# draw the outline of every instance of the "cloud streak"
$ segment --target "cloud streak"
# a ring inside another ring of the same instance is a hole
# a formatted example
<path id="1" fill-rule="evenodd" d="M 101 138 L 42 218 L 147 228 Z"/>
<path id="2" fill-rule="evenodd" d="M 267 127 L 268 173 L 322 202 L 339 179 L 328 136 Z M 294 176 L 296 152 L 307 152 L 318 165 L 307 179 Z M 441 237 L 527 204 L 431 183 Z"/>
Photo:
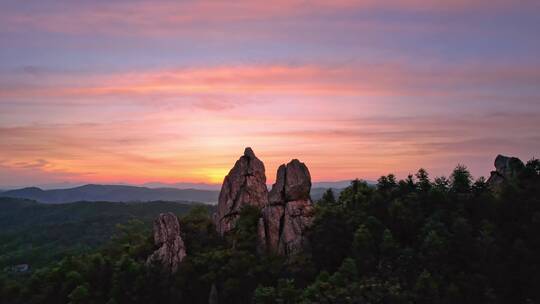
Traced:
<path id="1" fill-rule="evenodd" d="M 446 174 L 456 163 L 474 160 L 470 167 L 476 175 L 485 175 L 491 167 L 491 160 L 487 157 L 481 162 L 476 161 L 481 157 L 501 152 L 528 158 L 533 157 L 528 152 L 540 149 L 534 130 L 539 126 L 535 115 L 524 113 L 507 117 L 488 115 L 460 117 L 370 117 L 363 119 L 311 119 L 311 125 L 275 118 L 273 122 L 261 120 L 258 125 L 249 120 L 217 121 L 208 129 L 209 120 L 199 123 L 195 121 L 174 124 L 166 118 L 156 121 L 139 121 L 132 124 L 81 125 L 38 125 L 31 127 L 1 129 L 0 158 L 8 160 L 2 163 L 3 171 L 36 172 L 75 176 L 68 180 L 93 180 L 105 182 L 123 181 L 139 183 L 154 179 L 169 181 L 186 180 L 219 182 L 238 154 L 245 142 L 252 144 L 266 162 L 269 172 L 274 172 L 278 165 L 289 158 L 299 156 L 309 163 L 315 178 L 320 180 L 357 177 L 374 178 L 383 173 L 393 172 L 402 176 L 430 163 L 433 174 Z M 129 137 L 130 125 L 132 130 L 150 130 L 133 138 Z M 172 124 L 170 137 L 160 136 L 158 130 L 166 130 Z M 499 130 L 498 134 L 485 135 L 495 128 Z M 272 124 L 272 130 L 265 128 L 265 124 Z M 32 161 L 38 156 L 46 159 Z"/>
<path id="2" fill-rule="evenodd" d="M 469 1 L 461 0 L 447 1 L 411 0 L 376 1 L 372 0 L 306 1 L 252 1 L 173 1 L 164 0 L 151 2 L 143 1 L 93 2 L 91 6 L 80 2 L 64 1 L 44 7 L 42 3 L 29 3 L 24 7 L 6 6 L 1 15 L 2 24 L 5 30 L 18 31 L 22 28 L 50 32 L 73 34 L 129 35 L 168 36 L 181 34 L 190 36 L 203 34 L 210 35 L 221 32 L 220 27 L 224 25 L 253 23 L 268 21 L 279 21 L 290 18 L 304 18 L 329 15 L 351 11 L 367 12 L 394 11 L 452 14 L 468 11 L 480 13 L 491 12 L 502 12 L 514 9 L 515 5 L 507 1 L 493 1 L 481 0 Z M 519 5 L 537 7 L 534 1 L 521 1 Z"/>
<path id="3" fill-rule="evenodd" d="M 69 74 L 65 75 L 54 73 L 37 76 L 33 74 L 29 77 L 15 77 L 7 73 L 0 75 L 0 97 L 7 100 L 27 99 L 42 100 L 64 98 L 73 100 L 100 97 L 128 97 L 133 99 L 152 97 L 175 97 L 210 96 L 197 104 L 203 108 L 226 109 L 231 107 L 231 103 L 211 98 L 216 95 L 231 96 L 256 94 L 277 95 L 322 96 L 425 96 L 430 97 L 459 96 L 458 88 L 467 95 L 472 91 L 508 89 L 515 92 L 524 88 L 532 89 L 537 94 L 540 83 L 540 66 L 479 65 L 457 66 L 448 66 L 433 64 L 428 67 L 417 66 L 405 63 L 364 64 L 360 63 L 334 64 L 221 66 L 198 68 L 184 68 L 99 75 L 93 74 Z"/>

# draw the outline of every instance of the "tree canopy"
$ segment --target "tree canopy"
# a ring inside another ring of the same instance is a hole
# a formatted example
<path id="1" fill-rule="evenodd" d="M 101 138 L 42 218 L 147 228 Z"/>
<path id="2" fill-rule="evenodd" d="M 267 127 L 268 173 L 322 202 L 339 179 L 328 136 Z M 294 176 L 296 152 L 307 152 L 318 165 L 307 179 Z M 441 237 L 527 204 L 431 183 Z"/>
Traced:
<path id="1" fill-rule="evenodd" d="M 80 255 L 69 255 L 26 276 L 0 276 L 0 303 L 208 303 L 210 297 L 222 303 L 538 303 L 540 297 L 540 161 L 532 159 L 516 178 L 493 190 L 482 177 L 474 180 L 465 166 L 459 164 L 448 177 L 431 178 L 424 168 L 398 182 L 392 174 L 380 178 L 376 187 L 355 179 L 337 198 L 330 189 L 316 205 L 314 222 L 309 230 L 310 250 L 290 258 L 260 254 L 256 248 L 257 226 L 260 211 L 252 207 L 243 208 L 234 230 L 224 239 L 217 234 L 207 208 L 195 208 L 179 218 L 188 254 L 175 275 L 168 275 L 156 267 L 145 265 L 145 259 L 154 249 L 150 233 L 140 222 L 134 221 L 121 225 L 110 243 L 97 251 Z"/>

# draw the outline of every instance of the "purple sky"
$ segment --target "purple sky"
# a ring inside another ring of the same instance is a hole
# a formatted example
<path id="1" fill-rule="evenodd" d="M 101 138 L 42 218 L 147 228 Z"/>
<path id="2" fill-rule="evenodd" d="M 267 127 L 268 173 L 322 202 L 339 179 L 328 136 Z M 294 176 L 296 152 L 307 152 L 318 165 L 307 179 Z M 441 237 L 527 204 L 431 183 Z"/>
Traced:
<path id="1" fill-rule="evenodd" d="M 0 188 L 62 182 L 220 182 L 246 146 L 251 146 L 266 165 L 270 182 L 278 165 L 296 157 L 307 163 L 315 180 L 374 179 L 383 174 L 396 173 L 400 178 L 424 166 L 432 175 L 447 175 L 458 162 L 468 165 L 474 176 L 488 175 L 497 153 L 514 155 L 527 160 L 540 154 L 540 1 L 430 1 L 424 0 L 368 1 L 238 1 L 0 1 Z"/>

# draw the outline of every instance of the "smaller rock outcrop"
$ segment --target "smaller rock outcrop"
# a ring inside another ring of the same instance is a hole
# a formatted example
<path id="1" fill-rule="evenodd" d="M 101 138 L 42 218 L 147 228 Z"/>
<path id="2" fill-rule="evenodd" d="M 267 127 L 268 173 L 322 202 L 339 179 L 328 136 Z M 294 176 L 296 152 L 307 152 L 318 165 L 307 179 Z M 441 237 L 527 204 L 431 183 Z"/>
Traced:
<path id="1" fill-rule="evenodd" d="M 289 256 L 293 255 L 303 250 L 307 243 L 305 235 L 305 230 L 311 225 L 312 219 L 313 208 L 310 196 L 311 184 L 311 177 L 308 169 L 305 164 L 296 159 L 285 165 L 280 166 L 277 173 L 276 181 L 269 194 L 269 203 L 262 209 L 262 216 L 259 222 L 258 232 L 259 242 L 259 248 L 263 251 L 268 253 Z"/>
<path id="2" fill-rule="evenodd" d="M 213 285 L 212 283 L 211 289 L 209 295 L 208 303 L 211 304 L 218 304 L 219 302 L 219 294 L 215 282 Z"/>
<path id="3" fill-rule="evenodd" d="M 235 223 L 242 207 L 246 205 L 251 205 L 260 208 L 268 204 L 268 190 L 266 184 L 265 168 L 263 162 L 256 157 L 252 149 L 248 147 L 225 178 L 220 193 L 218 202 L 217 213 L 214 218 L 218 232 L 222 235 L 234 228 Z"/>
<path id="4" fill-rule="evenodd" d="M 155 245 L 160 247 L 147 259 L 147 264 L 158 263 L 162 265 L 164 270 L 171 273 L 175 273 L 178 269 L 179 265 L 186 255 L 185 246 L 181 236 L 180 224 L 177 216 L 172 213 L 163 213 L 154 221 L 153 230 Z"/>
<path id="5" fill-rule="evenodd" d="M 518 158 L 514 157 L 509 157 L 501 155 L 498 155 L 495 160 L 494 165 L 496 169 L 495 171 L 492 171 L 490 177 L 487 182 L 491 187 L 496 187 L 509 180 L 515 178 L 524 167 L 524 163 Z"/>

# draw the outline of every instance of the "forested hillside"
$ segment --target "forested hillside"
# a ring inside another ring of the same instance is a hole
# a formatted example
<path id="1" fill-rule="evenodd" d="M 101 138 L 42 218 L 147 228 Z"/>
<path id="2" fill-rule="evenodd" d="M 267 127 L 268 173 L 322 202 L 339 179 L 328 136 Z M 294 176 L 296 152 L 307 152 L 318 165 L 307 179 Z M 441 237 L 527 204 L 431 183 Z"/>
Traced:
<path id="1" fill-rule="evenodd" d="M 190 202 L 183 203 L 165 202 L 131 203 L 96 202 L 81 202 L 65 204 L 47 205 L 28 200 L 0 197 L 0 270 L 8 266 L 20 264 L 27 264 L 32 268 L 39 267 L 70 254 L 76 254 L 95 250 L 109 240 L 116 229 L 117 224 L 125 224 L 131 220 L 141 221 L 146 233 L 150 233 L 152 220 L 161 212 L 173 212 L 180 215 L 188 212 L 194 205 Z"/>
<path id="2" fill-rule="evenodd" d="M 170 275 L 161 271 L 159 265 L 146 265 L 146 259 L 155 248 L 149 232 L 136 223 L 121 227 L 108 245 L 92 253 L 68 257 L 25 276 L 5 276 L 0 282 L 1 303 L 210 303 L 293 303 L 539 303 L 540 296 L 540 162 L 532 159 L 514 177 L 494 186 L 489 186 L 483 178 L 473 180 L 466 167 L 460 165 L 447 177 L 430 178 L 423 168 L 414 175 L 399 181 L 392 175 L 381 177 L 374 188 L 357 179 L 337 197 L 329 190 L 315 205 L 315 218 L 309 232 L 311 250 L 289 258 L 260 254 L 256 245 L 259 210 L 250 206 L 243 208 L 234 230 L 223 239 L 217 233 L 208 209 L 198 207 L 183 216 L 178 212 L 187 254 L 176 274 Z"/>

